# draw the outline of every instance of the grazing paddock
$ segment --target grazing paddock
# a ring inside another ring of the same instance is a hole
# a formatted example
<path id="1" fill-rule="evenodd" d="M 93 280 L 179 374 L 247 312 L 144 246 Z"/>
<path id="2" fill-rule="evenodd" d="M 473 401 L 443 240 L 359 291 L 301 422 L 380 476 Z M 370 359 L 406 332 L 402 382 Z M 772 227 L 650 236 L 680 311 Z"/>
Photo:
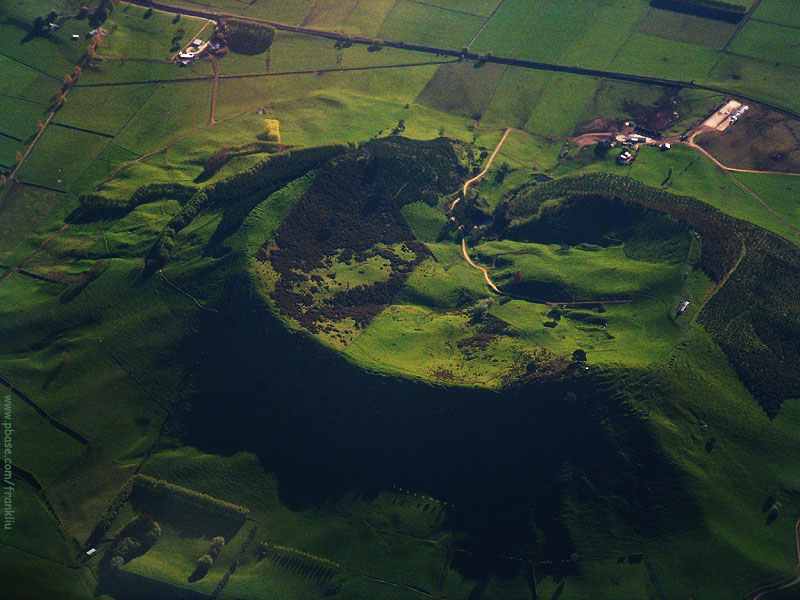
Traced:
<path id="1" fill-rule="evenodd" d="M 33 153 L 29 156 L 18 173 L 18 178 L 25 182 L 65 191 L 70 187 L 91 164 L 97 156 L 109 142 L 108 138 L 93 134 L 64 128 L 51 126 L 45 131 Z"/>
<path id="2" fill-rule="evenodd" d="M 758 8 L 755 12 L 753 18 L 758 21 L 765 21 L 788 26 L 796 27 L 800 27 L 800 13 L 796 10 L 797 6 L 794 0 L 762 0 Z"/>
<path id="3" fill-rule="evenodd" d="M 737 28 L 736 24 L 673 11 L 669 11 L 651 7 L 647 14 L 636 29 L 637 33 L 645 34 L 675 41 L 711 47 L 717 49 L 722 49 L 730 39 Z"/>
<path id="4" fill-rule="evenodd" d="M 800 68 L 800 28 L 750 20 L 728 49 L 732 52 L 741 54 L 773 63 L 780 63 Z"/>
<path id="5" fill-rule="evenodd" d="M 700 80 L 705 79 L 718 60 L 718 53 L 709 47 L 668 40 L 635 32 L 610 65 L 609 70 L 683 81 Z"/>
<path id="6" fill-rule="evenodd" d="M 381 39 L 455 49 L 460 49 L 468 43 L 479 29 L 484 21 L 483 17 L 478 17 L 445 11 L 404 0 L 398 0 L 386 17 L 377 35 Z"/>
<path id="7" fill-rule="evenodd" d="M 503 66 L 490 63 L 476 69 L 473 62 L 465 61 L 441 66 L 431 78 L 415 101 L 419 103 L 437 110 L 468 118 L 479 119 L 487 108 L 497 85 L 505 70 Z"/>

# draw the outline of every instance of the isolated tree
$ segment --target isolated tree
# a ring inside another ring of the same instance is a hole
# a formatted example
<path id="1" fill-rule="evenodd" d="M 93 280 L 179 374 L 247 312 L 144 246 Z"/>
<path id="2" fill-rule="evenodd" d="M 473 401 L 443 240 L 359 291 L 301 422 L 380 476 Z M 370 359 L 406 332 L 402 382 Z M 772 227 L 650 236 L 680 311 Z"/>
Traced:
<path id="1" fill-rule="evenodd" d="M 209 554 L 205 554 L 198 559 L 197 566 L 198 571 L 208 571 L 214 563 L 214 559 Z"/>
<path id="2" fill-rule="evenodd" d="M 39 32 L 43 30 L 45 25 L 45 19 L 40 16 L 34 20 L 33 27 L 34 32 Z"/>
<path id="3" fill-rule="evenodd" d="M 75 65 L 74 70 L 75 76 L 78 77 L 82 74 L 82 67 L 78 66 L 80 65 Z"/>
<path id="4" fill-rule="evenodd" d="M 51 10 L 47 15 L 46 19 L 47 23 L 52 23 L 56 20 L 58 15 L 57 15 L 56 11 L 52 10 Z"/>
<path id="5" fill-rule="evenodd" d="M 587 358 L 586 352 L 581 349 L 577 349 L 573 352 L 572 356 L 572 360 L 578 362 L 586 362 Z"/>
<path id="6" fill-rule="evenodd" d="M 23 155 L 21 151 L 17 150 L 15 153 L 16 163 L 19 164 L 22 162 Z"/>

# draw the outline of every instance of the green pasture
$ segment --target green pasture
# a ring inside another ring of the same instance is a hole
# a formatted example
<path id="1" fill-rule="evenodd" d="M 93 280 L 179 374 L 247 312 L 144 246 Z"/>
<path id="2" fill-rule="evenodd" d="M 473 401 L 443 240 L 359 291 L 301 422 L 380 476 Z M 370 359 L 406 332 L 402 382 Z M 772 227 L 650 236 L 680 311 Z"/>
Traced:
<path id="1" fill-rule="evenodd" d="M 182 135 L 198 130 L 209 123 L 211 100 L 211 84 L 206 82 L 191 82 L 176 84 L 163 84 L 153 93 L 136 114 L 136 118 L 128 122 L 115 138 L 115 143 L 128 150 L 141 154 L 153 151 L 166 145 Z"/>
<path id="2" fill-rule="evenodd" d="M 31 154 L 18 172 L 20 179 L 25 182 L 49 187 L 57 190 L 66 191 L 92 163 L 95 158 L 108 143 L 109 139 L 98 135 L 59 127 L 48 127 L 40 139 L 36 152 Z"/>
<path id="3" fill-rule="evenodd" d="M 288 2 L 281 0 L 259 0 L 253 4 L 243 3 L 238 0 L 196 0 L 195 5 L 217 11 L 270 20 L 288 24 L 299 25 L 315 0 L 295 0 Z M 184 0 L 167 0 L 166 4 L 171 4 L 182 7 Z"/>
<path id="4" fill-rule="evenodd" d="M 544 62 L 561 62 L 560 58 L 574 39 L 579 38 L 585 26 L 593 22 L 594 16 L 598 8 L 598 3 L 587 0 L 571 0 L 563 3 L 544 2 L 540 9 L 540 18 L 531 26 L 511 51 L 512 56 L 523 59 Z"/>
<path id="5" fill-rule="evenodd" d="M 46 15 L 50 8 L 44 8 L 40 13 L 35 11 L 35 6 L 26 7 L 26 3 L 13 3 L 0 6 L 0 39 L 5 40 L 2 51 L 3 56 L 52 78 L 54 90 L 59 86 L 65 74 L 72 74 L 74 66 L 85 52 L 88 45 L 86 35 L 90 28 L 86 21 L 68 18 L 60 20 L 61 27 L 56 31 L 41 35 L 33 36 L 29 35 L 36 17 Z M 82 38 L 78 40 L 70 39 L 73 34 L 79 34 Z"/>
<path id="6" fill-rule="evenodd" d="M 607 69 L 616 56 L 625 51 L 627 41 L 637 25 L 640 23 L 647 8 L 644 2 L 616 2 L 611 4 L 601 4 L 597 6 L 594 18 L 584 23 L 583 28 L 578 37 L 574 38 L 560 57 L 559 62 L 565 65 L 578 65 L 586 68 Z"/>
<path id="7" fill-rule="evenodd" d="M 0 113 L 2 117 L 0 124 L 0 133 L 12 136 L 23 140 L 19 145 L 19 149 L 23 148 L 24 144 L 38 132 L 37 121 L 45 121 L 50 112 L 40 104 L 11 97 L 0 96 Z M 13 141 L 3 137 L 3 141 Z"/>
<path id="8" fill-rule="evenodd" d="M 796 76 L 797 69 L 789 66 L 767 62 L 753 58 L 731 54 L 723 54 L 712 70 L 704 77 L 697 77 L 698 81 L 702 80 L 725 88 L 734 92 L 738 92 L 784 107 L 797 110 L 798 106 L 797 99 L 800 93 L 800 80 Z"/>
<path id="9" fill-rule="evenodd" d="M 651 8 L 636 29 L 637 33 L 645 34 L 674 41 L 706 46 L 720 50 L 728 43 L 737 28 L 736 24 L 683 13 L 655 8 Z"/>
<path id="10" fill-rule="evenodd" d="M 488 106 L 498 83 L 504 72 L 504 67 L 496 64 L 487 64 L 479 68 L 473 62 L 465 61 L 440 66 L 427 83 L 417 99 L 419 103 L 441 111 L 467 118 L 480 119 Z"/>
<path id="11" fill-rule="evenodd" d="M 766 21 L 789 26 L 800 27 L 800 15 L 794 10 L 796 7 L 792 0 L 762 0 L 752 18 L 757 21 Z"/>
<path id="12" fill-rule="evenodd" d="M 388 13 L 376 37 L 381 39 L 453 49 L 460 49 L 467 44 L 478 31 L 485 19 L 467 14 L 452 12 L 406 0 L 398 0 Z"/>
<path id="13" fill-rule="evenodd" d="M 0 206 L 0 260 L 4 262 L 11 253 L 31 232 L 35 227 L 63 197 L 61 193 L 38 189 L 26 185 L 17 184 L 8 190 Z"/>
<path id="14" fill-rule="evenodd" d="M 800 67 L 800 53 L 798 49 L 800 45 L 800 29 L 771 23 L 751 20 L 738 35 L 730 47 L 730 51 L 773 63 L 779 63 L 795 67 Z"/>
<path id="15" fill-rule="evenodd" d="M 575 114 L 580 112 L 592 96 L 594 92 L 596 84 L 594 80 L 590 78 L 558 73 L 553 75 L 528 120 L 525 126 L 526 130 L 551 136 L 570 136 L 575 128 Z"/>
<path id="16" fill-rule="evenodd" d="M 790 225 L 796 229 L 800 229 L 800 177 L 774 174 L 763 174 L 737 173 L 735 177 L 757 194 Z M 793 235 L 785 232 L 783 234 L 789 239 L 797 243 L 797 234 Z"/>
<path id="17" fill-rule="evenodd" d="M 61 534 L 58 525 L 27 481 L 15 479 L 12 505 L 15 512 L 13 526 L 10 530 L 3 529 L 0 535 L 0 563 L 4 549 L 16 549 L 42 561 L 65 564 L 72 561 L 72 551 Z"/>
<path id="18" fill-rule="evenodd" d="M 334 584 L 344 579 L 345 586 L 357 585 L 346 581 L 360 574 L 428 589 L 435 588 L 444 558 L 444 549 L 436 542 L 441 534 L 441 507 L 435 499 L 387 491 L 368 501 L 353 493 L 304 510 L 291 510 L 281 502 L 277 482 L 252 454 L 240 453 L 227 457 L 205 454 L 189 447 L 157 453 L 145 463 L 145 473 L 252 508 L 251 517 L 258 530 L 254 543 L 225 589 L 225 597 L 271 598 L 273 593 L 286 593 L 288 598 L 321 597 L 327 588 L 302 575 L 301 565 L 326 567 L 334 571 Z M 257 560 L 252 552 L 263 542 L 278 556 L 295 557 L 301 564 L 294 567 L 270 558 Z M 193 554 L 186 546 L 178 548 L 179 539 L 175 539 L 176 554 L 187 557 L 171 559 L 176 566 Z M 237 534 L 238 539 L 251 527 L 247 522 Z M 222 553 L 232 552 L 238 544 L 229 544 Z"/>
<path id="19" fill-rule="evenodd" d="M 682 81 L 701 80 L 705 79 L 720 57 L 717 52 L 709 47 L 674 41 L 634 32 L 610 64 L 608 70 Z"/>
<path id="20" fill-rule="evenodd" d="M 4 387 L 0 387 L 3 394 L 10 394 L 12 401 L 12 421 L 15 432 L 13 437 L 14 445 L 12 458 L 14 465 L 34 474 L 41 485 L 45 488 L 58 479 L 59 475 L 83 454 L 87 447 L 50 423 L 16 395 Z"/>
<path id="21" fill-rule="evenodd" d="M 377 37 L 378 30 L 395 4 L 397 0 L 376 0 L 367 3 L 356 0 L 333 1 L 329 0 L 318 0 L 313 3 L 303 19 L 302 24 L 307 27 L 340 32 L 369 37 Z"/>
<path id="22" fill-rule="evenodd" d="M 499 56 L 508 56 L 525 36 L 527 31 L 534 25 L 539 18 L 544 8 L 541 2 L 529 3 L 518 0 L 508 0 L 500 5 L 493 17 L 489 20 L 470 46 L 470 51 L 480 53 L 490 51 Z"/>
<path id="23" fill-rule="evenodd" d="M 508 67 L 504 71 L 502 76 L 493 91 L 491 101 L 485 109 L 482 120 L 485 123 L 523 128 L 528 122 L 533 111 L 541 98 L 545 93 L 553 77 L 551 73 L 514 67 Z"/>
<path id="24" fill-rule="evenodd" d="M 5 76 L 0 81 L 0 94 L 5 97 L 39 104 L 44 111 L 54 97 L 60 81 L 13 59 L 0 53 L 0 67 Z M 6 126 L 5 119 L 3 125 Z"/>
<path id="25" fill-rule="evenodd" d="M 151 97 L 158 88 L 158 83 L 147 85 L 117 86 L 107 88 L 77 87 L 72 90 L 63 108 L 58 112 L 54 122 L 114 136 L 124 128 Z"/>
<path id="26" fill-rule="evenodd" d="M 146 59 L 169 60 L 178 50 L 172 50 L 172 38 L 176 37 L 179 29 L 183 29 L 185 33 L 178 42 L 181 49 L 191 42 L 208 21 L 183 14 L 178 20 L 175 15 L 157 11 L 148 11 L 142 7 L 126 4 L 118 4 L 102 27 L 113 32 L 104 39 L 98 51 L 99 56 L 109 56 Z M 202 39 L 207 40 L 214 29 L 213 23 L 203 30 Z"/>
<path id="27" fill-rule="evenodd" d="M 54 600 L 87 600 L 92 597 L 92 591 L 94 582 L 85 569 L 75 570 L 53 561 L 42 559 L 28 553 L 9 547 L 5 547 L 0 550 L 0 575 L 7 582 L 6 593 L 19 600 L 39 600 L 43 595 Z"/>

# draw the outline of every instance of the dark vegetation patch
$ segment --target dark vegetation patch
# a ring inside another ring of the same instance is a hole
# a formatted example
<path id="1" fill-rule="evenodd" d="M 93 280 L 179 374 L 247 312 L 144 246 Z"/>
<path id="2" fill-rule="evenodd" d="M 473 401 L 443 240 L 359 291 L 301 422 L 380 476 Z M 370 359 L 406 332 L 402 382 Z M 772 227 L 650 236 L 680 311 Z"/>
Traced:
<path id="1" fill-rule="evenodd" d="M 800 121 L 791 118 L 759 106 L 752 106 L 745 116 L 721 133 L 713 131 L 697 137 L 696 143 L 709 152 L 723 164 L 735 168 L 800 173 Z"/>
<path id="2" fill-rule="evenodd" d="M 272 295 L 280 311 L 315 334 L 324 322 L 337 322 L 351 317 L 359 328 L 366 326 L 399 292 L 411 271 L 431 254 L 427 247 L 416 240 L 400 209 L 417 200 L 432 205 L 458 185 L 459 163 L 451 145 L 444 139 L 420 142 L 399 138 L 389 138 L 364 144 L 360 149 L 329 162 L 320 169 L 314 181 L 267 243 L 257 253 L 258 260 L 269 263 L 279 277 Z M 295 290 L 297 283 L 316 281 L 310 273 L 316 269 L 327 269 L 331 258 L 337 255 L 342 248 L 341 260 L 361 263 L 378 254 L 389 262 L 389 279 L 344 290 L 319 303 L 312 292 Z M 384 245 L 400 244 L 406 259 Z"/>
<path id="3" fill-rule="evenodd" d="M 653 104 L 646 105 L 634 99 L 626 98 L 622 100 L 622 108 L 624 113 L 630 116 L 635 123 L 640 127 L 658 132 L 666 130 L 679 119 L 681 114 L 690 112 L 689 107 L 685 105 L 687 101 L 680 96 L 680 90 L 676 88 L 664 88 L 662 93 Z"/>
<path id="4" fill-rule="evenodd" d="M 725 20 L 713 19 L 689 13 L 666 10 L 653 7 L 638 26 L 637 31 L 642 33 L 670 39 L 680 42 L 709 46 L 718 49 L 723 48 L 735 31 L 736 25 Z"/>
<path id="5" fill-rule="evenodd" d="M 171 219 L 148 254 L 146 261 L 148 272 L 153 272 L 163 266 L 177 245 L 175 238 L 178 232 L 188 225 L 200 211 L 211 208 L 222 210 L 222 219 L 209 242 L 205 252 L 212 254 L 225 239 L 237 230 L 249 212 L 266 197 L 289 182 L 300 177 L 348 148 L 346 144 L 332 144 L 289 151 L 273 155 L 246 170 L 201 188 L 184 203 L 180 212 Z"/>
<path id="6" fill-rule="evenodd" d="M 416 102 L 434 109 L 469 118 L 479 120 L 488 106 L 498 82 L 505 71 L 505 67 L 494 63 L 486 64 L 477 72 L 470 60 L 440 66 L 417 97 Z"/>
<path id="7" fill-rule="evenodd" d="M 660 9 L 679 12 L 711 19 L 715 19 L 725 21 L 732 23 L 739 23 L 747 12 L 747 8 L 741 5 L 733 4 L 718 0 L 651 0 L 651 6 Z"/>
<path id="8" fill-rule="evenodd" d="M 275 29 L 270 26 L 246 21 L 242 21 L 234 19 L 229 19 L 221 25 L 221 29 L 224 33 L 228 48 L 235 53 L 247 55 L 255 55 L 263 53 L 269 48 L 273 41 L 276 33 Z"/>
<path id="9" fill-rule="evenodd" d="M 750 223 L 733 218 L 693 198 L 674 195 L 629 179 L 607 174 L 597 174 L 562 179 L 532 187 L 498 208 L 496 221 L 508 224 L 508 236 L 517 240 L 552 235 L 553 227 L 543 220 L 540 209 L 545 200 L 564 197 L 563 206 L 591 206 L 613 197 L 622 219 L 633 211 L 631 204 L 674 217 L 695 230 L 702 237 L 702 250 L 697 265 L 715 282 L 724 284 L 703 309 L 699 319 L 725 353 L 742 380 L 769 416 L 774 417 L 785 399 L 800 397 L 800 288 L 800 249 L 782 238 Z"/>
<path id="10" fill-rule="evenodd" d="M 494 559 L 511 554 L 565 561 L 576 549 L 564 517 L 568 497 L 605 497 L 604 517 L 624 519 L 646 536 L 673 530 L 677 506 L 683 524 L 697 522 L 699 515 L 677 470 L 652 441 L 647 423 L 622 403 L 607 397 L 590 377 L 541 380 L 507 389 L 501 398 L 487 390 L 438 386 L 402 378 L 376 377 L 315 341 L 293 334 L 249 292 L 251 281 L 242 276 L 223 301 L 226 314 L 206 313 L 203 328 L 187 345 L 189 361 L 200 360 L 193 410 L 185 414 L 188 443 L 210 452 L 229 454 L 243 449 L 257 453 L 276 475 L 282 502 L 294 510 L 310 509 L 353 489 L 367 497 L 392 486 L 423 491 L 448 503 L 448 526 L 458 533 L 458 547 L 475 554 L 454 553 L 454 567 L 466 577 L 480 579 L 501 569 Z M 456 376 L 445 367 L 436 370 L 440 382 L 450 382 Z M 205 350 L 211 342 L 216 350 L 212 356 Z"/>

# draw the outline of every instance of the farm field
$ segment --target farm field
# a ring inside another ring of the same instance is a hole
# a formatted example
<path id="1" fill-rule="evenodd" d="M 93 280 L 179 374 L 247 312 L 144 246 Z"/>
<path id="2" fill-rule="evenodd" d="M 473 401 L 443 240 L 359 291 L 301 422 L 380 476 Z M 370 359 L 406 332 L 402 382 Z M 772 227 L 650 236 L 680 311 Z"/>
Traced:
<path id="1" fill-rule="evenodd" d="M 793 576 L 800 493 L 795 467 L 800 415 L 800 240 L 797 9 L 782 0 L 764 0 L 739 23 L 649 0 L 371 0 L 165 0 L 151 9 L 142 1 L 34 1 L 0 6 L 0 417 L 13 467 L 15 521 L 0 531 L 0 571 L 15 598 L 132 600 L 175 597 L 266 600 L 459 598 L 484 599 L 753 598 L 752 589 Z M 723 133 L 697 132 L 702 122 L 730 98 L 751 108 Z M 184 66 L 170 60 L 197 37 L 210 44 Z M 319 31 L 272 29 L 254 18 Z M 506 65 L 498 57 L 546 63 Z M 381 41 L 423 45 L 415 51 Z"/>

